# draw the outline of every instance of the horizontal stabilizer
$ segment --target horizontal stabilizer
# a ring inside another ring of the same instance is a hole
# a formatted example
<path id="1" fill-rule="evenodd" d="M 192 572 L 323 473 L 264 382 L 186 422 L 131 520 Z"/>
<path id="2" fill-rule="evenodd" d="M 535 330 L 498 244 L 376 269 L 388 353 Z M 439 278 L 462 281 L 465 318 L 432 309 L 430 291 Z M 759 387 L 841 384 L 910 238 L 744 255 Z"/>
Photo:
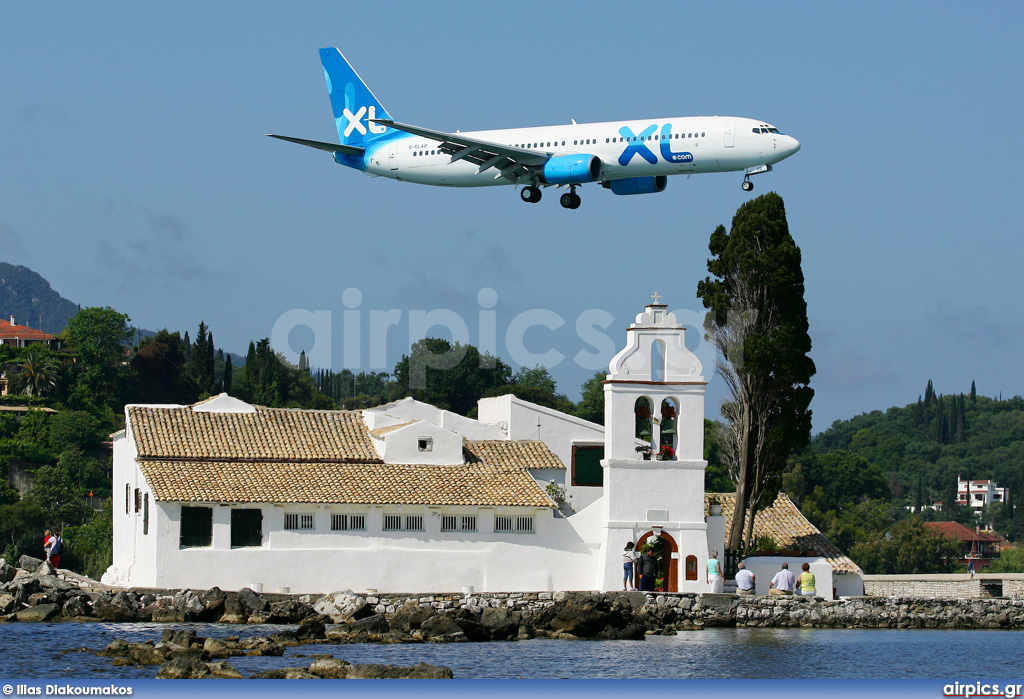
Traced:
<path id="1" fill-rule="evenodd" d="M 346 155 L 362 155 L 364 152 L 364 148 L 356 146 L 351 146 L 326 142 L 305 139 L 271 134 L 265 134 L 270 137 L 334 153 L 339 152 Z"/>

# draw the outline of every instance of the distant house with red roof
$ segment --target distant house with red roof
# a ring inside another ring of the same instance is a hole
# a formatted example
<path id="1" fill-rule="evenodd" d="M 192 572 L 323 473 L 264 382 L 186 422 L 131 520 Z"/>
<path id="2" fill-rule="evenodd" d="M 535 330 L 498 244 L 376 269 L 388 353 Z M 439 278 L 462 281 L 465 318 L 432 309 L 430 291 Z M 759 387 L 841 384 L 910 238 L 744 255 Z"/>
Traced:
<path id="1" fill-rule="evenodd" d="M 15 317 L 11 315 L 9 321 L 0 319 L 0 345 L 5 345 L 17 348 L 21 348 L 36 344 L 44 344 L 51 349 L 55 350 L 59 348 L 59 341 L 57 337 L 48 333 L 15 323 Z M 0 366 L 0 395 L 7 395 L 8 391 L 7 380 Z"/>
<path id="2" fill-rule="evenodd" d="M 15 323 L 15 318 L 12 314 L 9 321 L 0 319 L 0 344 L 20 348 L 35 344 L 44 343 L 51 349 L 57 349 L 59 341 L 57 337 L 51 334 Z"/>
<path id="3" fill-rule="evenodd" d="M 980 531 L 980 527 L 971 529 L 957 522 L 927 522 L 922 525 L 928 529 L 941 535 L 955 540 L 960 543 L 961 556 L 960 561 L 965 566 L 972 560 L 977 570 L 988 566 L 994 558 L 998 558 L 1001 545 L 1004 539 L 997 534 Z"/>

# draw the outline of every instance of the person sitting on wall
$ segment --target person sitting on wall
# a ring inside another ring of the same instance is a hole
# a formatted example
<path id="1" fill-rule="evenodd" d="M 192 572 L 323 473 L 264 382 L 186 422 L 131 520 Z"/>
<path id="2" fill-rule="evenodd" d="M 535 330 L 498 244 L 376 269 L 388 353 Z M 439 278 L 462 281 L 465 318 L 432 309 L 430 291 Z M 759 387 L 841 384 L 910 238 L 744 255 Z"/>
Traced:
<path id="1" fill-rule="evenodd" d="M 706 581 L 709 587 L 709 593 L 720 593 L 723 591 L 724 583 L 721 565 L 718 559 L 718 550 L 713 550 L 707 564 L 707 568 Z"/>
<path id="2" fill-rule="evenodd" d="M 755 576 L 751 571 L 746 569 L 744 562 L 739 562 L 738 569 L 735 579 L 737 586 L 737 593 L 743 595 L 753 595 L 755 592 Z"/>
<path id="3" fill-rule="evenodd" d="M 809 570 L 809 563 L 802 563 L 802 571 L 797 580 L 797 587 L 801 596 L 816 596 L 815 577 Z"/>
<path id="4" fill-rule="evenodd" d="M 781 563 L 781 569 L 773 578 L 770 584 L 769 595 L 775 596 L 788 595 L 792 595 L 794 591 L 796 581 L 795 577 L 788 569 L 788 563 Z"/>
<path id="5" fill-rule="evenodd" d="M 640 560 L 641 586 L 642 591 L 655 591 L 655 582 L 658 575 L 658 561 L 653 548 L 648 550 L 646 555 L 642 556 Z"/>

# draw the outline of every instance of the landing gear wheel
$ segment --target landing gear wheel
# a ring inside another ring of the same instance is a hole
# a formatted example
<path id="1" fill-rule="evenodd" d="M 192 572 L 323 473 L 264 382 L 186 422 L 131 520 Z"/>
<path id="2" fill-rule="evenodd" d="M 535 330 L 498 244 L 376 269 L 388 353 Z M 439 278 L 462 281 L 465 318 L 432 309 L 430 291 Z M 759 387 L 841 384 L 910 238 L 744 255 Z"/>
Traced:
<path id="1" fill-rule="evenodd" d="M 520 194 L 521 198 L 524 202 L 531 203 L 536 203 L 540 201 L 542 194 L 540 188 L 533 185 L 522 188 Z"/>
<path id="2" fill-rule="evenodd" d="M 752 182 L 748 180 L 744 180 L 741 186 L 743 190 L 748 192 L 753 190 L 754 186 Z"/>
<path id="3" fill-rule="evenodd" d="M 581 204 L 581 197 L 574 193 L 570 195 L 573 201 L 572 202 L 571 209 L 578 209 Z"/>
<path id="4" fill-rule="evenodd" d="M 575 208 L 574 204 L 574 200 L 579 197 L 571 193 L 566 192 L 560 196 L 560 203 L 562 207 L 567 209 L 571 209 Z"/>

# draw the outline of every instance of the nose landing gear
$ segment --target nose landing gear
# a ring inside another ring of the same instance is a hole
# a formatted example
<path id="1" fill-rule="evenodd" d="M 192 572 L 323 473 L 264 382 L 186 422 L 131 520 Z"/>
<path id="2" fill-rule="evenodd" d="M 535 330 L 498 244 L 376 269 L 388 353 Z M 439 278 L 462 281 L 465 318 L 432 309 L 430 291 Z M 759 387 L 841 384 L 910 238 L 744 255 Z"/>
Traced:
<path id="1" fill-rule="evenodd" d="M 748 192 L 753 190 L 754 186 L 752 182 L 748 179 L 746 179 L 742 182 L 741 186 L 743 190 Z"/>

